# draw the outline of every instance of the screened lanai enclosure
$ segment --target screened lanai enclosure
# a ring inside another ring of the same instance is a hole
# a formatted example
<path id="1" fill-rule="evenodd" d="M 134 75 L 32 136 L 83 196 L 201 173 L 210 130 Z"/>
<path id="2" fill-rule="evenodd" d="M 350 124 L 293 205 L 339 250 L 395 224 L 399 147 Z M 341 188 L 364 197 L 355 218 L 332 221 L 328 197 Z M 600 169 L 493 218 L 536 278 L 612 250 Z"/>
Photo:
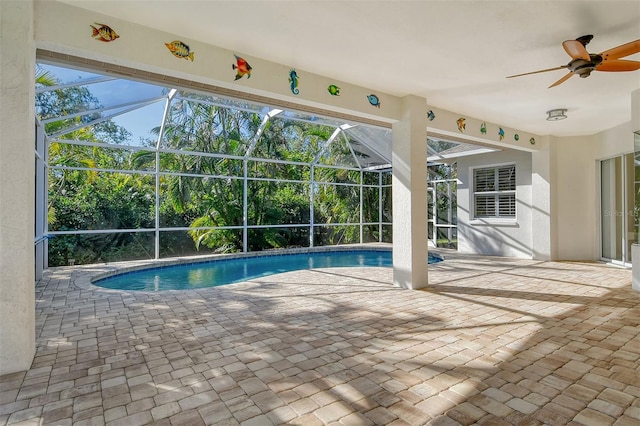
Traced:
<path id="1" fill-rule="evenodd" d="M 36 77 L 36 253 L 44 265 L 53 266 L 216 253 L 371 242 L 392 242 L 391 191 L 391 129 L 281 109 L 244 100 L 142 82 L 51 64 L 39 64 Z M 474 152 L 478 147 L 455 142 L 429 138 L 429 238 L 435 244 L 456 247 L 456 188 L 455 155 Z"/>

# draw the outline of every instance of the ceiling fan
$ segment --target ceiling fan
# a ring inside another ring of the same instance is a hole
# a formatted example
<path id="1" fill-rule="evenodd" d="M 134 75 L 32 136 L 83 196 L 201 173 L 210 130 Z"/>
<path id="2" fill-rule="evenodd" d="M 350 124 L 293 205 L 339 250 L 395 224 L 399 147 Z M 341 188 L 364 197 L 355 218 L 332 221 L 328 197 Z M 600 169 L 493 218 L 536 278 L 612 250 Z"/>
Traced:
<path id="1" fill-rule="evenodd" d="M 621 45 L 605 51 L 599 54 L 591 54 L 586 50 L 586 46 L 592 39 L 594 35 L 585 35 L 573 40 L 567 40 L 562 43 L 563 48 L 572 59 L 568 64 L 553 68 L 509 76 L 506 78 L 510 78 L 568 68 L 570 72 L 550 86 L 549 88 L 557 86 L 567 80 L 575 74 L 583 78 L 588 77 L 593 70 L 600 71 L 614 72 L 627 71 L 634 71 L 640 69 L 640 61 L 627 60 L 619 59 L 627 56 L 640 52 L 640 39 Z"/>

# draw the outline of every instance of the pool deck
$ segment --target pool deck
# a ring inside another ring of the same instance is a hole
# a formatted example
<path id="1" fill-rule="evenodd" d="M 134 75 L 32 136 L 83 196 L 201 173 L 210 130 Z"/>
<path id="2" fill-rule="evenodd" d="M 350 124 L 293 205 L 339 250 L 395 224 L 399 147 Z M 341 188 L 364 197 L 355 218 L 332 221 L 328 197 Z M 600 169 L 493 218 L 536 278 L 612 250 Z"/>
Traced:
<path id="1" fill-rule="evenodd" d="M 631 291 L 631 271 L 595 263 L 549 262 L 463 255 L 445 252 L 446 261 L 429 267 L 430 286 L 420 292 L 393 288 L 391 268 L 341 268 L 291 272 L 217 288 L 157 293 L 136 293 L 100 289 L 86 284 L 87 276 L 102 270 L 99 266 L 50 269 L 36 287 L 37 354 L 30 371 L 0 376 L 0 424 L 177 425 L 215 424 L 220 425 L 370 425 L 547 424 L 640 425 L 640 294 Z"/>

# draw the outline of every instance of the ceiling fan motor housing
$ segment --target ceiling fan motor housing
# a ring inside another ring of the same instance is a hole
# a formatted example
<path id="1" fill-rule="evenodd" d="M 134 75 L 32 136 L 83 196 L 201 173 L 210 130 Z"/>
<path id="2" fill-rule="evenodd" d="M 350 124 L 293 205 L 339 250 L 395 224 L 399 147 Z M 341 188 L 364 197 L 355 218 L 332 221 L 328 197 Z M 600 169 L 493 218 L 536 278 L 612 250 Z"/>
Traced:
<path id="1" fill-rule="evenodd" d="M 588 77 L 591 73 L 603 60 L 602 56 L 595 54 L 590 54 L 591 61 L 587 61 L 584 59 L 575 59 L 568 64 L 568 68 L 573 72 L 578 75 L 582 78 Z"/>

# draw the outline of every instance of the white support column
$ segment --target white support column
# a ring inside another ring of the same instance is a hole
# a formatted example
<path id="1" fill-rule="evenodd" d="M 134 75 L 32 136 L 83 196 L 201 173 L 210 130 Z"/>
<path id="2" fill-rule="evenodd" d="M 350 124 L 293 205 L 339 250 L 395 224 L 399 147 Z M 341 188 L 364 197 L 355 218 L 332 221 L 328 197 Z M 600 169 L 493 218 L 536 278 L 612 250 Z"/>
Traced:
<path id="1" fill-rule="evenodd" d="M 393 220 L 393 277 L 395 286 L 411 289 L 418 289 L 428 285 L 427 218 L 427 138 L 426 132 L 427 122 L 427 104 L 425 99 L 411 95 L 402 99 L 401 120 L 393 125 L 392 160 L 393 171 L 392 186 Z"/>
<path id="2" fill-rule="evenodd" d="M 555 259 L 555 240 L 556 236 L 554 219 L 555 215 L 553 209 L 554 205 L 553 201 L 554 175 L 555 148 L 556 144 L 550 143 L 549 138 L 541 138 L 537 143 L 540 147 L 540 149 L 532 153 L 532 204 L 534 207 L 532 210 L 532 258 L 538 260 L 551 260 Z"/>
<path id="3" fill-rule="evenodd" d="M 35 43 L 33 37 L 34 3 L 29 0 L 1 0 L 0 5 L 0 113 L 0 375 L 26 370 L 30 367 L 35 353 L 35 280 L 34 263 L 35 178 L 34 171 L 35 121 L 34 105 L 35 87 Z"/>

